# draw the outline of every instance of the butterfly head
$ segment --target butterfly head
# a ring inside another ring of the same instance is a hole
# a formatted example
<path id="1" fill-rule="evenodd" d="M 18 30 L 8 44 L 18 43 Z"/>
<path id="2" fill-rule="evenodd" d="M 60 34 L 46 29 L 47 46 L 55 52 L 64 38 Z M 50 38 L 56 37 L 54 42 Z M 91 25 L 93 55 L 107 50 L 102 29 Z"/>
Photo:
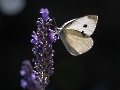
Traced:
<path id="1" fill-rule="evenodd" d="M 56 34 L 59 34 L 62 29 L 62 28 L 55 27 L 55 30 Z"/>

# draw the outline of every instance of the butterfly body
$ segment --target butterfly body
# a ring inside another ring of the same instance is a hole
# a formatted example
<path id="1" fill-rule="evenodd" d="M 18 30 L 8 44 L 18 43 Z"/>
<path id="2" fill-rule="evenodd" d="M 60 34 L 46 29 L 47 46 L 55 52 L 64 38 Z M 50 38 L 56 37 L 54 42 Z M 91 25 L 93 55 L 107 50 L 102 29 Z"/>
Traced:
<path id="1" fill-rule="evenodd" d="M 86 52 L 92 48 L 93 44 L 93 39 L 90 37 L 94 31 L 94 30 L 96 26 L 98 17 L 95 15 L 87 15 L 89 16 L 85 16 L 77 19 L 73 19 L 65 23 L 60 27 L 62 28 L 56 28 L 56 31 L 58 35 L 62 41 L 69 53 L 75 56 L 82 54 Z"/>

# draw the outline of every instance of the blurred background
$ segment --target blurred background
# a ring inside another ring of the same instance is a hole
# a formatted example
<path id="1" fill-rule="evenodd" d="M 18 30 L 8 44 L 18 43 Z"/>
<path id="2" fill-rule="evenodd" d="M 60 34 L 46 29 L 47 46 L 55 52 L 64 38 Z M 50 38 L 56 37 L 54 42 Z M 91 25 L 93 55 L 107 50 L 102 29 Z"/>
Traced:
<path id="1" fill-rule="evenodd" d="M 1 54 L 0 64 L 1 76 L 0 80 L 1 84 L 1 90 L 24 90 L 20 86 L 20 81 L 22 77 L 20 75 L 20 69 L 23 61 L 27 59 L 31 61 L 34 57 L 34 56 L 31 50 L 34 44 L 30 43 L 32 31 L 36 31 L 37 28 L 36 23 L 38 17 L 41 17 L 41 14 L 39 14 L 40 8 L 48 8 L 50 12 L 50 17 L 52 18 L 54 17 L 59 28 L 63 23 L 71 19 L 80 17 L 91 14 L 95 14 L 99 17 L 97 26 L 95 31 L 93 35 L 91 36 L 94 40 L 94 44 L 93 48 L 86 53 L 82 55 L 75 57 L 69 54 L 60 39 L 52 45 L 55 51 L 54 62 L 54 66 L 55 70 L 54 74 L 50 78 L 50 82 L 46 89 L 47 90 L 120 90 L 120 0 L 62 0 L 58 0 L 60 1 L 54 0 L 0 0 L 0 22 L 1 50 L 0 48 Z"/>

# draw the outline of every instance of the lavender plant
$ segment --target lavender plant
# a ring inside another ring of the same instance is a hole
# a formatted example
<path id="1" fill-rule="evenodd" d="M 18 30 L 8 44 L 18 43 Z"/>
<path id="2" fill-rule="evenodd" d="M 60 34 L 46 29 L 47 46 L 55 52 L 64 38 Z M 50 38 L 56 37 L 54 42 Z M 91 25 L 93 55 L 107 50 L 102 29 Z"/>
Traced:
<path id="1" fill-rule="evenodd" d="M 52 47 L 52 43 L 56 41 L 57 39 L 56 35 L 55 37 L 55 32 L 50 28 L 52 21 L 52 19 L 50 19 L 49 14 L 49 13 L 48 9 L 43 9 L 43 7 L 40 11 L 40 12 L 42 15 L 42 17 L 38 18 L 37 25 L 37 32 L 33 31 L 32 37 L 34 38 L 30 40 L 32 44 L 33 42 L 34 46 L 32 49 L 33 53 L 35 56 L 32 61 L 34 62 L 34 70 L 35 68 L 34 72 L 36 79 L 33 80 L 36 80 L 35 82 L 38 82 L 34 84 L 36 85 L 34 90 L 39 90 L 37 89 L 41 90 L 45 90 L 45 88 L 48 84 L 50 80 L 49 81 L 49 76 L 51 76 L 54 72 L 54 68 L 52 67 L 54 62 L 53 60 L 54 52 L 53 48 Z M 24 85 L 21 86 L 27 86 L 27 85 L 23 79 L 22 82 L 21 80 L 22 84 L 24 83 Z M 30 86 L 29 85 L 30 88 L 27 89 L 32 90 Z M 27 83 L 29 82 L 28 78 L 27 81 L 26 79 Z M 29 70 L 32 71 L 32 68 Z M 24 72 L 26 70 L 25 68 Z M 30 74 L 28 75 L 29 77 L 30 75 Z M 25 77 L 29 78 L 27 76 Z M 26 73 L 28 73 L 27 71 Z M 31 81 L 33 82 L 35 81 Z"/>
<path id="2" fill-rule="evenodd" d="M 33 69 L 31 64 L 29 60 L 25 60 L 24 62 L 23 60 L 22 66 L 20 72 L 21 76 L 23 76 L 23 79 L 21 81 L 21 86 L 24 90 L 26 88 L 29 90 L 42 90 L 39 84 L 39 80 L 36 76 L 35 78 L 35 74 L 33 73 Z"/>

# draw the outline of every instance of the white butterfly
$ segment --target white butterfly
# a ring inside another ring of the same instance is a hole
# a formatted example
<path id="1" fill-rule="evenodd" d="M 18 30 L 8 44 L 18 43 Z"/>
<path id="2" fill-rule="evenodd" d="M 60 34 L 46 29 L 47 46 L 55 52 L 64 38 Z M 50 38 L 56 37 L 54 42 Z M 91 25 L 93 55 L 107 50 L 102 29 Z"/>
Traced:
<path id="1" fill-rule="evenodd" d="M 88 15 L 80 18 L 74 19 L 73 19 L 69 21 L 68 21 L 61 26 L 61 28 L 56 27 L 56 32 L 57 34 L 60 38 L 64 44 L 69 53 L 75 56 L 82 54 L 86 52 L 92 48 L 93 44 L 93 39 L 90 37 L 93 33 L 96 27 L 97 22 L 98 20 L 98 16 L 96 15 Z"/>

